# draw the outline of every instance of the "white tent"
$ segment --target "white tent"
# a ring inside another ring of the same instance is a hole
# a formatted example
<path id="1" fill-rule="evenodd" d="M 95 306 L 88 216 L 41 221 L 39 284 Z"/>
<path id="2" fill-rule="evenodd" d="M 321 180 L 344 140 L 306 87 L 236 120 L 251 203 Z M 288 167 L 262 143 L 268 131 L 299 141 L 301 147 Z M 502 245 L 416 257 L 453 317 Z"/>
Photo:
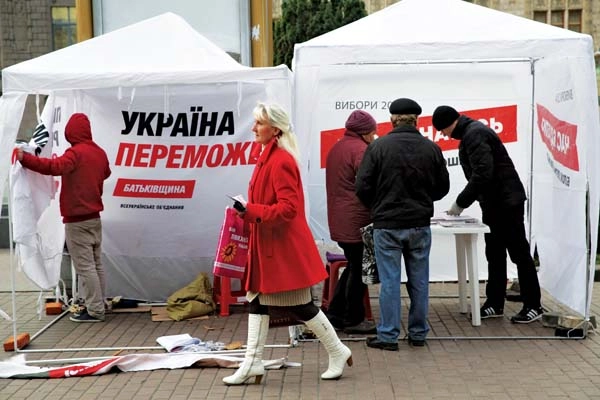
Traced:
<path id="1" fill-rule="evenodd" d="M 253 166 L 249 155 L 253 142 L 251 127 L 253 121 L 252 110 L 258 101 L 274 101 L 291 110 L 291 73 L 287 67 L 253 68 L 242 66 L 192 28 L 178 15 L 166 13 L 69 47 L 7 68 L 2 71 L 3 95 L 0 99 L 0 166 L 0 188 L 4 188 L 11 156 L 27 95 L 49 94 L 43 119 L 52 134 L 54 150 L 66 146 L 63 135 L 66 122 L 73 112 L 85 112 L 90 118 L 94 140 L 107 151 L 113 173 L 105 184 L 103 221 L 104 237 L 103 247 L 108 278 L 108 295 L 156 301 L 163 301 L 176 290 L 189 283 L 200 272 L 210 272 L 225 207 L 231 203 L 225 194 L 245 193 Z"/>
<path id="2" fill-rule="evenodd" d="M 363 109 L 373 114 L 380 125 L 379 133 L 390 130 L 388 104 L 397 97 L 409 97 L 418 101 L 424 110 L 418 125 L 422 133 L 440 145 L 448 162 L 451 179 L 451 193 L 436 205 L 436 213 L 447 209 L 465 183 L 457 158 L 457 142 L 444 139 L 431 125 L 431 114 L 437 105 L 449 104 L 466 114 L 486 122 L 499 134 L 509 150 L 529 196 L 527 219 L 533 245 L 537 246 L 541 262 L 540 283 L 551 295 L 581 314 L 589 315 L 594 270 L 596 245 L 599 200 L 600 134 L 592 40 L 590 36 L 573 32 L 457 0 L 404 0 L 369 16 L 296 46 L 293 59 L 296 127 L 307 153 L 311 227 L 318 237 L 328 240 L 324 183 L 324 161 L 327 151 L 342 133 L 345 119 L 353 109 Z M 445 280 L 455 269 L 448 253 L 454 250 L 435 236 L 432 258 L 432 279 Z M 467 214 L 480 216 L 479 206 L 466 209 Z"/>

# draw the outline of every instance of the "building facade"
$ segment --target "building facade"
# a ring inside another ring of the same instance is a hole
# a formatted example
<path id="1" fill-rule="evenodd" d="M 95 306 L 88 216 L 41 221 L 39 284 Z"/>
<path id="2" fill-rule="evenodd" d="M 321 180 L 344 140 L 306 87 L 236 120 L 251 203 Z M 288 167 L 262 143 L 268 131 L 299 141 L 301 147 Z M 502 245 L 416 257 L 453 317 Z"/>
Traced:
<path id="1" fill-rule="evenodd" d="M 75 43 L 76 37 L 75 0 L 0 0 L 0 70 L 17 63 L 28 60 Z"/>
<path id="2" fill-rule="evenodd" d="M 0 74 L 2 69 L 70 45 L 76 42 L 75 0 L 0 0 Z M 25 140 L 30 137 L 32 131 L 37 123 L 37 118 L 35 110 L 35 96 L 29 96 L 23 118 L 18 135 L 18 139 Z M 0 81 L 0 94 L 2 89 Z"/>
<path id="3" fill-rule="evenodd" d="M 534 20 L 540 22 L 567 29 L 577 32 L 591 35 L 593 39 L 595 56 L 597 85 L 600 87 L 600 1 L 594 0 L 472 0 L 473 3 Z"/>

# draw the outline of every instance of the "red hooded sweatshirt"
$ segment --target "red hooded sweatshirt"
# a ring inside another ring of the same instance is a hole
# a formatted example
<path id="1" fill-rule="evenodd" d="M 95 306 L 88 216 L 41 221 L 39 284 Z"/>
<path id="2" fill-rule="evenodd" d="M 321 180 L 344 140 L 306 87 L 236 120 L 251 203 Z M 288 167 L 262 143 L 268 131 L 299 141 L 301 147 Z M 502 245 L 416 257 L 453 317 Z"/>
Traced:
<path id="1" fill-rule="evenodd" d="M 76 113 L 71 116 L 65 128 L 65 138 L 71 145 L 62 156 L 55 158 L 39 158 L 31 154 L 24 153 L 21 163 L 24 167 L 45 175 L 61 176 L 62 184 L 60 195 L 60 209 L 64 223 L 83 221 L 99 217 L 103 207 L 102 197 L 104 180 L 110 176 L 111 172 L 107 156 L 104 150 L 99 147 L 92 139 L 90 123 L 88 117 L 82 113 Z"/>

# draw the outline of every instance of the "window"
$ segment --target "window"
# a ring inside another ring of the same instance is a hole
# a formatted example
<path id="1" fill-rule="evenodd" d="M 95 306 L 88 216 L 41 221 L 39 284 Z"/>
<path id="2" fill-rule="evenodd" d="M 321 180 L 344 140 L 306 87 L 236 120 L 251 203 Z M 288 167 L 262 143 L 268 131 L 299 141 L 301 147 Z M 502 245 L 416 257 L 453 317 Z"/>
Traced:
<path id="1" fill-rule="evenodd" d="M 561 10 L 554 10 L 550 11 L 550 21 L 548 21 L 548 15 L 547 11 L 534 11 L 533 16 L 533 20 L 544 23 L 548 23 L 554 26 L 571 30 L 577 32 L 582 32 L 582 9 L 577 9 L 565 10 L 559 9 Z"/>
<path id="2" fill-rule="evenodd" d="M 568 13 L 568 24 L 567 28 L 570 30 L 577 32 L 582 32 L 582 11 L 580 10 L 569 10 Z"/>
<path id="3" fill-rule="evenodd" d="M 547 23 L 547 12 L 545 11 L 534 11 L 533 20 L 538 22 Z"/>
<path id="4" fill-rule="evenodd" d="M 551 17 L 550 24 L 557 27 L 564 28 L 564 10 L 552 10 L 551 13 Z"/>
<path id="5" fill-rule="evenodd" d="M 75 7 L 52 7 L 52 27 L 53 49 L 55 50 L 63 48 L 73 44 L 77 42 L 76 33 L 76 11 Z"/>

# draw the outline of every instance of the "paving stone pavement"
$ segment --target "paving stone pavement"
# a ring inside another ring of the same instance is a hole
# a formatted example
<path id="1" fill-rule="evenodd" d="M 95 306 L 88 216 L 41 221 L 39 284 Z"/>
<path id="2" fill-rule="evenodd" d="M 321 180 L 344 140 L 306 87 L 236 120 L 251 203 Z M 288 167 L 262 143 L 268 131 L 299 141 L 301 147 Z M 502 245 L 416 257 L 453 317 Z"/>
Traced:
<path id="1" fill-rule="evenodd" d="M 340 334 L 353 353 L 354 366 L 345 369 L 343 377 L 336 381 L 321 381 L 318 376 L 327 368 L 328 356 L 321 343 L 303 340 L 295 347 L 266 348 L 265 359 L 285 357 L 290 361 L 302 363 L 301 367 L 269 370 L 260 385 L 226 386 L 220 380 L 235 370 L 224 368 L 193 368 L 136 372 L 113 372 L 100 376 L 57 379 L 0 379 L 0 399 L 65 399 L 181 400 L 186 399 L 357 399 L 365 400 L 412 399 L 460 400 L 465 399 L 600 399 L 600 338 L 593 332 L 584 340 L 555 338 L 553 329 L 544 327 L 539 321 L 526 325 L 511 324 L 507 317 L 519 311 L 520 303 L 506 302 L 506 317 L 483 321 L 480 327 L 471 326 L 468 315 L 458 313 L 457 283 L 432 283 L 429 319 L 431 332 L 425 348 L 412 348 L 402 339 L 398 353 L 367 348 L 363 337 Z M 172 334 L 187 333 L 200 339 L 226 342 L 246 340 L 247 315 L 243 306 L 234 306 L 229 317 L 210 316 L 208 320 L 152 322 L 150 313 L 108 313 L 105 323 L 77 324 L 63 316 L 38 335 L 23 352 L 28 361 L 107 356 L 114 355 L 116 350 L 96 351 L 90 350 L 72 351 L 67 349 L 87 348 L 156 347 L 156 337 Z M 27 332 L 32 336 L 54 320 L 43 314 L 39 320 L 34 309 L 39 292 L 19 291 L 14 295 L 18 333 Z M 270 329 L 267 344 L 288 344 L 288 328 L 280 327 Z M 5 291 L 0 293 L 0 309 L 12 315 L 13 293 Z M 0 340 L 4 340 L 13 334 L 13 323 L 0 319 Z M 591 315 L 600 315 L 600 283 L 596 283 Z M 543 306 L 552 311 L 568 311 L 545 296 Z M 371 288 L 373 314 L 378 318 L 377 285 Z M 403 333 L 406 327 L 407 299 L 402 297 Z M 164 352 L 160 350 L 125 350 L 119 354 Z M 14 356 L 15 352 L 3 352 L 0 360 Z M 64 349 L 57 352 L 49 349 Z"/>

